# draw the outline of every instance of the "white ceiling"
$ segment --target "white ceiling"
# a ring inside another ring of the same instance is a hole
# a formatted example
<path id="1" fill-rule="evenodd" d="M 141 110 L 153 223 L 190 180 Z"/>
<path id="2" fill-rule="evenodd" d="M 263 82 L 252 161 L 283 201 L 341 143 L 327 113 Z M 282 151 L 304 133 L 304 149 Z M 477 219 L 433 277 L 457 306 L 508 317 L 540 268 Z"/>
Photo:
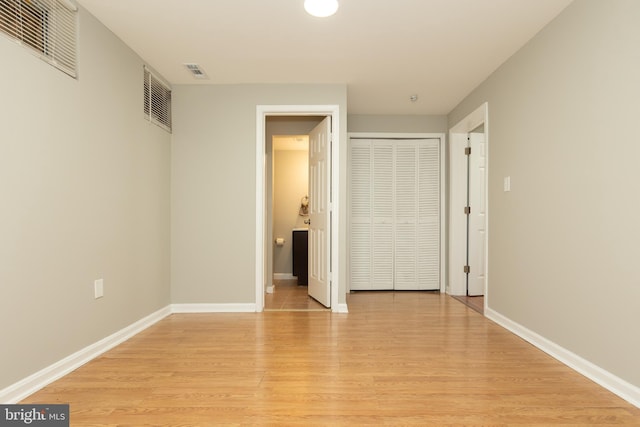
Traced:
<path id="1" fill-rule="evenodd" d="M 447 114 L 468 94 L 569 4 L 570 0 L 342 0 L 337 15 L 323 19 L 311 17 L 304 12 L 302 0 L 76 0 L 117 35 L 172 84 L 313 83 L 346 83 L 348 90 L 348 113 L 353 114 Z M 209 76 L 209 80 L 195 80 L 182 64 L 188 62 L 198 63 Z M 416 93 L 420 98 L 414 104 L 409 98 Z"/>

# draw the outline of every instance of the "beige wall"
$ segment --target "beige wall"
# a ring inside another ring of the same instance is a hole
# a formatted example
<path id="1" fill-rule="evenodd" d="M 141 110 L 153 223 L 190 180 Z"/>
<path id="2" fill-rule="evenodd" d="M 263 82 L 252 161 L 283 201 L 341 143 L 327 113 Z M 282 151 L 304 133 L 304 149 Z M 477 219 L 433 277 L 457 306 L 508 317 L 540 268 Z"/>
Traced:
<path id="1" fill-rule="evenodd" d="M 292 228 L 307 228 L 303 221 L 309 217 L 299 216 L 301 198 L 308 194 L 308 179 L 309 175 L 308 160 L 308 150 L 275 150 L 274 154 L 273 231 L 273 242 L 279 237 L 284 238 L 285 242 L 283 246 L 273 245 L 273 270 L 275 274 L 292 274 Z"/>
<path id="2" fill-rule="evenodd" d="M 172 302 L 177 303 L 255 303 L 256 194 L 256 105 L 339 105 L 342 128 L 340 138 L 340 175 L 346 177 L 346 85 L 221 85 L 217 86 L 183 85 L 174 87 L 174 126 L 172 158 Z M 339 235 L 343 266 L 346 261 L 344 228 Z M 340 274 L 340 301 L 344 302 L 345 269 Z M 340 205 L 345 206 L 346 179 L 341 184 Z M 342 224 L 346 223 L 343 209 L 340 214 Z"/>
<path id="3" fill-rule="evenodd" d="M 640 3 L 636 0 L 581 0 L 575 2 L 461 103 L 448 117 L 452 126 L 486 100 L 489 106 L 489 302 L 490 308 L 631 383 L 640 387 L 640 342 L 636 328 L 640 322 L 640 280 L 637 271 L 640 224 L 638 220 L 640 185 L 640 145 L 637 128 L 640 112 L 640 24 Z M 512 192 L 502 192 L 503 176 L 511 176 Z"/>
<path id="4" fill-rule="evenodd" d="M 444 133 L 448 131 L 447 122 L 447 115 L 362 115 L 348 114 L 348 132 L 370 132 L 403 133 Z"/>
<path id="5" fill-rule="evenodd" d="M 95 19 L 80 9 L 79 76 L 76 81 L 40 60 L 9 39 L 0 36 L 0 93 L 1 149 L 0 164 L 0 322 L 2 329 L 0 360 L 0 390 L 164 307 L 169 303 L 169 283 L 170 135 L 144 120 L 142 108 L 143 88 L 141 59 Z M 93 281 L 104 278 L 104 298 L 94 300 Z"/>

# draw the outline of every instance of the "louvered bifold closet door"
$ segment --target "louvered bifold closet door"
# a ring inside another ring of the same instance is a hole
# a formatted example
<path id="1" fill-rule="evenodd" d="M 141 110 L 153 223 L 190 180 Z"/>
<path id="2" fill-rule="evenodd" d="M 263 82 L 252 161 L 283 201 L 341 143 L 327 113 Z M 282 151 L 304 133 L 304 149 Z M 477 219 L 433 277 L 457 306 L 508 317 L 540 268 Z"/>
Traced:
<path id="1" fill-rule="evenodd" d="M 371 168 L 372 164 L 371 141 L 365 140 L 352 140 L 350 154 L 350 186 L 351 190 L 350 201 L 350 211 L 351 215 L 350 226 L 350 285 L 352 290 L 364 290 L 371 289 L 371 282 L 372 232 L 371 228 L 372 222 L 372 199 Z"/>
<path id="2" fill-rule="evenodd" d="M 376 141 L 372 146 L 373 157 L 372 172 L 372 180 L 373 184 L 372 193 L 372 252 L 372 278 L 371 289 L 382 290 L 389 290 L 394 289 L 394 204 L 394 166 L 393 162 L 394 146 L 392 142 Z"/>
<path id="3" fill-rule="evenodd" d="M 394 289 L 403 290 L 418 289 L 417 270 L 417 215 L 418 211 L 417 180 L 418 172 L 417 168 L 418 152 L 417 143 L 412 141 L 398 141 L 396 145 L 394 171 L 395 169 L 395 233 L 394 244 L 395 272 Z"/>
<path id="4" fill-rule="evenodd" d="M 423 290 L 440 290 L 440 229 L 441 225 L 440 210 L 441 191 L 440 174 L 440 139 L 430 139 L 421 143 L 418 148 L 418 187 L 417 191 L 418 201 L 418 213 L 417 217 L 418 225 L 417 263 L 418 289 Z"/>
<path id="5" fill-rule="evenodd" d="M 440 139 L 398 140 L 383 139 L 371 140 L 360 140 L 352 139 L 350 153 L 350 286 L 352 290 L 438 290 L 440 286 Z"/>

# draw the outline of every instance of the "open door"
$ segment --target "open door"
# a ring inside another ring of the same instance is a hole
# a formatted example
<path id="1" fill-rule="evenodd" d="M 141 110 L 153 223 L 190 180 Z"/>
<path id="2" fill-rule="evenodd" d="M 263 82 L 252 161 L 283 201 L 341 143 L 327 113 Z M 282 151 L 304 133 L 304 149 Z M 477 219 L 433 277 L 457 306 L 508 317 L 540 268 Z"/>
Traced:
<path id="1" fill-rule="evenodd" d="M 448 294 L 460 296 L 465 295 L 485 295 L 485 306 L 488 301 L 488 261 L 487 242 L 489 237 L 488 230 L 487 180 L 489 161 L 488 104 L 484 103 L 450 129 L 449 142 L 449 218 Z M 470 213 L 466 216 L 466 207 L 470 207 Z M 469 156 L 464 155 L 470 146 Z M 468 243 L 475 248 L 468 249 Z M 482 126 L 482 133 L 478 130 Z M 471 234 L 468 230 L 475 230 Z"/>
<path id="2" fill-rule="evenodd" d="M 469 133 L 469 140 L 470 154 L 468 160 L 468 204 L 470 211 L 468 218 L 468 260 L 467 264 L 470 268 L 467 278 L 467 296 L 484 296 L 486 278 L 485 269 L 486 223 L 486 190 L 485 186 L 486 178 L 486 150 L 484 133 Z"/>
<path id="3" fill-rule="evenodd" d="M 309 139 L 309 275 L 308 294 L 327 307 L 331 307 L 331 286 L 328 276 L 330 253 L 330 242 L 328 233 L 330 222 L 329 197 L 331 173 L 330 169 L 331 131 L 331 118 L 327 117 L 309 133 Z"/>

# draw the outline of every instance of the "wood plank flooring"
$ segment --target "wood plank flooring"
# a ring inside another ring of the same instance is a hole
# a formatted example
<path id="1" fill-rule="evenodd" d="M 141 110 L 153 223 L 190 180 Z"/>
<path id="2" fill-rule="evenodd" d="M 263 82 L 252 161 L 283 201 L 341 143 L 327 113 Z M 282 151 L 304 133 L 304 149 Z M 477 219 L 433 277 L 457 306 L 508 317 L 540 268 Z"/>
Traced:
<path id="1" fill-rule="evenodd" d="M 453 296 L 451 297 L 461 302 L 481 314 L 484 314 L 484 296 Z"/>
<path id="2" fill-rule="evenodd" d="M 296 278 L 291 280 L 274 280 L 275 290 L 273 294 L 265 294 L 265 311 L 323 311 L 328 310 L 320 303 L 308 296 L 308 286 L 298 286 Z"/>
<path id="3" fill-rule="evenodd" d="M 28 398 L 24 403 L 71 403 L 71 426 L 211 426 L 290 425 L 311 426 L 369 425 L 470 426 L 535 426 L 640 425 L 640 410 L 573 371 L 449 296 L 430 293 L 398 292 L 361 292 L 349 295 L 349 315 L 326 312 L 281 312 L 210 314 L 177 314 L 169 317 Z"/>

